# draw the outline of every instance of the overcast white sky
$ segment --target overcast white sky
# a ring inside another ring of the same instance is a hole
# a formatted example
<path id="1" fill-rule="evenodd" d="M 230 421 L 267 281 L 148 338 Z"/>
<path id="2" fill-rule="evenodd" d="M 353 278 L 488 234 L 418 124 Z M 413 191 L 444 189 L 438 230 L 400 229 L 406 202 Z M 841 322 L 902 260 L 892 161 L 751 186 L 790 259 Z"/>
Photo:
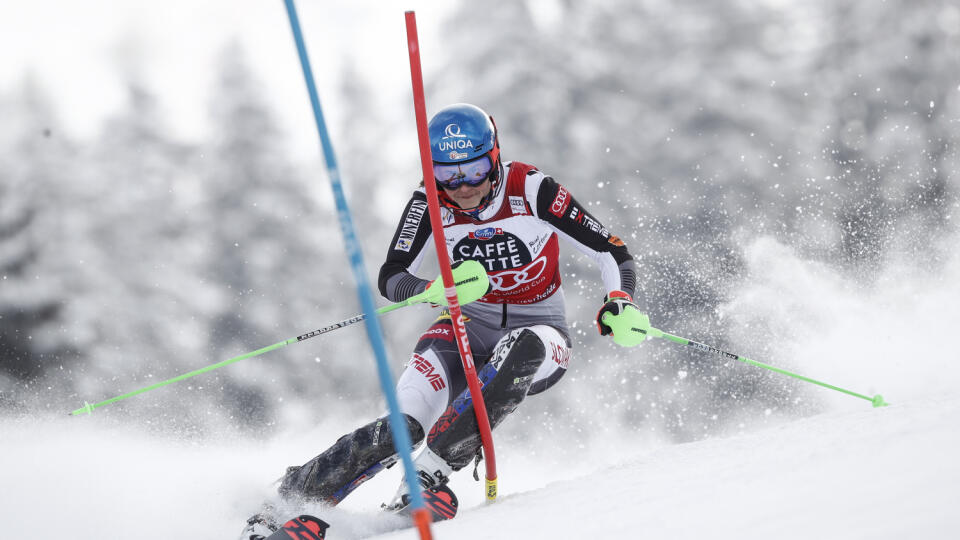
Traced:
<path id="1" fill-rule="evenodd" d="M 67 130 L 78 135 L 92 135 L 105 115 L 123 106 L 124 97 L 120 74 L 121 65 L 137 70 L 157 94 L 177 135 L 188 137 L 202 136 L 210 95 L 213 58 L 232 37 L 242 41 L 258 76 L 266 86 L 300 150 L 316 152 L 317 140 L 283 0 L 88 0 L 81 2 L 62 0 L 32 0 L 28 2 L 6 2 L 0 13 L 0 96 L 17 91 L 25 73 L 31 73 L 51 93 Z M 363 76 L 380 83 L 376 89 L 386 97 L 409 91 L 410 79 L 405 37 L 404 10 L 416 10 L 426 76 L 441 56 L 437 39 L 447 2 L 413 0 L 354 0 L 335 2 L 300 0 L 297 5 L 328 123 L 333 124 L 337 113 L 330 103 L 335 97 L 336 77 L 345 58 L 355 58 Z"/>

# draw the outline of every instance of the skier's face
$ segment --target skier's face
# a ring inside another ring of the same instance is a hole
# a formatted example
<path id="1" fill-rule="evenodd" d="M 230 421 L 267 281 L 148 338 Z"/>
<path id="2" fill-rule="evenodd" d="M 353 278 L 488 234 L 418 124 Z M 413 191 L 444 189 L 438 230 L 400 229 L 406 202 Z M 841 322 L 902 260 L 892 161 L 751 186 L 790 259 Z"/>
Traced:
<path id="1" fill-rule="evenodd" d="M 465 210 L 473 209 L 479 205 L 483 199 L 491 191 L 491 183 L 488 179 L 476 186 L 471 186 L 465 183 L 454 189 L 443 187 L 444 191 L 448 197 L 452 200 L 461 208 Z"/>

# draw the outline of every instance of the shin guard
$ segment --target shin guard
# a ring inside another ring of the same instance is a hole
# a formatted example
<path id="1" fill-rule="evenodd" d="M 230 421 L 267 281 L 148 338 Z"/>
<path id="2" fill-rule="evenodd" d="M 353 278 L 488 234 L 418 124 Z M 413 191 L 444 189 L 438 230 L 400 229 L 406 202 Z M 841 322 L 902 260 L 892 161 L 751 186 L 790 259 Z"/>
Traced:
<path id="1" fill-rule="evenodd" d="M 336 505 L 361 484 L 384 469 L 393 465 L 398 460 L 388 417 L 382 417 L 342 437 L 330 448 L 301 466 L 289 468 L 280 485 L 279 492 L 284 498 L 294 498 Z M 409 415 L 404 415 L 414 447 L 424 438 L 423 427 Z"/>
<path id="2" fill-rule="evenodd" d="M 545 346 L 535 332 L 527 329 L 519 329 L 508 334 L 496 348 L 490 360 L 478 373 L 489 420 L 492 428 L 499 424 L 507 415 L 514 411 L 526 395 L 536 372 L 546 356 Z M 427 439 L 429 448 L 448 463 L 454 470 L 458 470 L 470 463 L 481 445 L 481 441 L 469 389 L 463 391 L 445 411 L 431 429 Z"/>

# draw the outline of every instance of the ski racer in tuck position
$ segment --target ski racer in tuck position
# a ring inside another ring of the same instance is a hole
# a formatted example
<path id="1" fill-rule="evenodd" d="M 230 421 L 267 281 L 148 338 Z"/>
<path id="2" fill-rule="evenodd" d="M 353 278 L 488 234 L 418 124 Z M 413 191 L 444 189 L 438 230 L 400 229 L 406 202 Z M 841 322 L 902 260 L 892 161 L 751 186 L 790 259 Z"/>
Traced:
<path id="1" fill-rule="evenodd" d="M 598 264 L 606 293 L 597 316 L 599 332 L 625 347 L 642 343 L 650 326 L 648 319 L 633 302 L 636 278 L 634 262 L 622 240 L 612 234 L 561 185 L 529 164 L 501 161 L 498 134 L 492 118 L 478 107 L 458 103 L 442 109 L 429 121 L 429 135 L 448 253 L 455 266 L 465 261 L 479 261 L 488 273 L 490 285 L 481 299 L 461 307 L 491 425 L 495 427 L 528 396 L 543 392 L 558 382 L 566 371 L 571 355 L 559 265 L 559 237 L 572 244 Z M 445 309 L 421 336 L 396 386 L 400 407 L 415 446 L 425 441 L 415 458 L 419 481 L 425 490 L 446 484 L 451 473 L 467 466 L 480 453 L 481 443 L 449 314 Z M 289 468 L 278 490 L 283 497 L 336 505 L 364 481 L 398 461 L 387 416 L 383 416 L 340 438 L 333 446 L 301 466 Z M 389 301 L 398 302 L 429 289 L 436 293 L 436 304 L 445 304 L 441 280 L 429 281 L 415 276 L 432 235 L 425 190 L 421 185 L 408 201 L 379 274 L 379 290 Z M 386 509 L 401 510 L 410 502 L 405 482 Z"/>

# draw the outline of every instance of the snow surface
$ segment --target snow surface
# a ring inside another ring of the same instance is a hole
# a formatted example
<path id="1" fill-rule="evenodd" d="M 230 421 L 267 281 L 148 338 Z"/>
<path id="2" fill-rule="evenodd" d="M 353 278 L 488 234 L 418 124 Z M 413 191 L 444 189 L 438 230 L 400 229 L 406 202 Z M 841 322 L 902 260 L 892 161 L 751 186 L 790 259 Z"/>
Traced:
<path id="1" fill-rule="evenodd" d="M 482 501 L 482 484 L 462 473 L 453 481 L 463 506 L 456 520 L 433 525 L 435 537 L 465 539 L 508 538 L 931 538 L 955 537 L 955 513 L 960 506 L 960 469 L 955 452 L 960 443 L 960 396 L 955 394 L 872 409 L 866 401 L 861 409 L 823 414 L 740 435 L 679 445 L 652 444 L 645 448 L 626 441 L 594 441 L 574 467 L 525 453 L 521 447 L 501 449 L 500 499 L 489 506 Z M 1 506 L 7 538 L 55 538 L 67 530 L 74 539 L 131 538 L 234 538 L 250 508 L 255 508 L 269 481 L 257 482 L 264 472 L 279 473 L 277 465 L 312 451 L 306 439 L 291 448 L 276 441 L 252 446 L 245 441 L 177 442 L 93 417 L 77 419 L 62 417 L 4 422 Z M 369 537 L 397 539 L 419 538 L 413 530 L 391 530 L 404 525 L 400 519 L 378 515 L 377 503 L 391 495 L 399 475 L 390 470 L 356 492 L 340 509 L 322 515 L 332 522 L 330 539 Z"/>
<path id="2" fill-rule="evenodd" d="M 546 487 L 509 495 L 493 506 L 466 510 L 455 522 L 439 524 L 436 535 L 451 538 L 490 538 L 481 531 L 492 523 L 512 538 L 943 538 L 955 535 L 955 515 L 960 500 L 955 487 L 960 478 L 955 449 L 960 440 L 957 424 L 958 403 L 955 397 L 944 401 L 929 401 L 876 411 L 823 415 L 747 435 L 636 452 L 623 463 L 586 476 L 550 483 Z M 415 538 L 411 533 L 384 536 L 384 538 Z"/>
<path id="3" fill-rule="evenodd" d="M 864 290 L 851 285 L 824 266 L 802 261 L 776 242 L 760 240 L 746 247 L 752 280 L 724 307 L 731 315 L 761 316 L 773 328 L 784 319 L 810 337 L 779 365 L 870 395 L 881 392 L 892 406 L 876 409 L 867 402 L 810 385 L 810 394 L 823 402 L 825 412 L 797 419 L 771 413 L 766 422 L 745 421 L 723 436 L 685 444 L 669 444 L 650 432 L 630 432 L 615 426 L 583 441 L 544 433 L 536 441 L 496 434 L 500 496 L 494 504 L 484 504 L 482 486 L 464 470 L 453 477 L 452 486 L 462 502 L 457 519 L 434 525 L 435 538 L 477 539 L 597 538 L 956 538 L 956 513 L 960 506 L 960 467 L 956 455 L 960 440 L 960 362 L 947 341 L 960 317 L 960 256 L 951 257 L 933 276 L 891 265 L 878 287 Z M 60 538 L 65 530 L 73 540 L 197 538 L 235 538 L 245 520 L 273 490 L 272 484 L 288 465 L 302 463 L 360 424 L 357 418 L 328 417 L 311 426 L 317 414 L 291 422 L 290 428 L 262 441 L 226 428 L 213 434 L 171 433 L 153 418 L 130 419 L 103 409 L 83 418 L 66 416 L 77 404 L 50 404 L 57 413 L 32 411 L 0 417 L 0 513 L 6 538 Z M 362 538 L 417 539 L 398 517 L 382 515 L 378 506 L 392 496 L 401 476 L 397 466 L 362 486 L 336 509 L 317 512 L 331 523 L 330 540 Z M 642 347 L 677 346 L 666 342 L 649 342 Z M 758 369 L 732 361 L 729 369 Z"/>

